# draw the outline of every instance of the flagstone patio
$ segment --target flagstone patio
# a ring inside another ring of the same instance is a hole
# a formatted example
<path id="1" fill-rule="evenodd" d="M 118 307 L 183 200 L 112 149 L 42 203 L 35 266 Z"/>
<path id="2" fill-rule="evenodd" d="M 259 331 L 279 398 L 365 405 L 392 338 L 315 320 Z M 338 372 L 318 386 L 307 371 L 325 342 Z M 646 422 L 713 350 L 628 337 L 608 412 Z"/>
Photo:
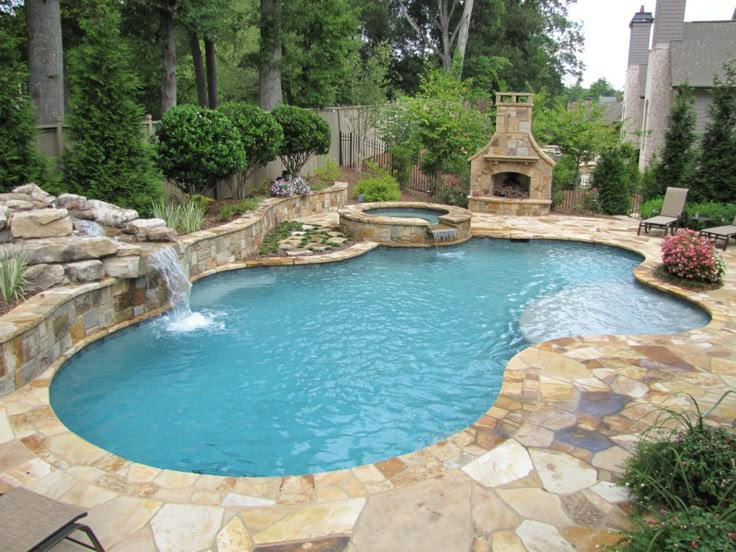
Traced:
<path id="1" fill-rule="evenodd" d="M 728 271 L 725 285 L 717 291 L 689 292 L 655 281 L 652 270 L 658 265 L 661 235 L 636 236 L 636 220 L 565 217 L 509 217 L 473 214 L 472 235 L 499 238 L 582 240 L 621 246 L 644 254 L 647 258 L 634 272 L 639 279 L 700 303 L 712 314 L 712 321 L 704 328 L 674 335 L 569 337 L 528 347 L 509 362 L 499 398 L 475 424 L 441 442 L 410 454 L 351 469 L 296 477 L 234 478 L 175 472 L 132 463 L 85 442 L 63 426 L 49 406 L 48 389 L 54 367 L 22 389 L 0 400 L 0 493 L 18 485 L 89 510 L 88 522 L 109 551 L 229 551 L 288 552 L 297 550 L 370 552 L 391 551 L 552 551 L 595 550 L 597 545 L 615 542 L 613 530 L 626 523 L 627 495 L 613 483 L 639 432 L 650 424 L 656 406 L 689 406 L 683 391 L 695 396 L 703 407 L 711 406 L 728 389 L 736 388 L 736 251 L 725 252 Z M 327 262 L 370 250 L 374 245 L 363 243 L 350 250 L 298 259 L 303 262 Z M 736 419 L 736 398 L 721 405 L 713 418 L 724 423 Z M 336 213 L 308 218 L 305 222 L 336 224 Z M 60 545 L 58 550 L 75 550 L 74 545 Z"/>

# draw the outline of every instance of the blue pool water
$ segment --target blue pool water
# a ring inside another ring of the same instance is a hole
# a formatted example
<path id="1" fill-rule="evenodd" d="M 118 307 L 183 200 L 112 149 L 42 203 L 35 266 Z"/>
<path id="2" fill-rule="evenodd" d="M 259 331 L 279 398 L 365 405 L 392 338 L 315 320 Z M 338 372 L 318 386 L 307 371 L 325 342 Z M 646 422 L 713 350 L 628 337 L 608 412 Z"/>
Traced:
<path id="1" fill-rule="evenodd" d="M 447 211 L 442 211 L 430 209 L 412 208 L 380 208 L 378 209 L 370 209 L 365 211 L 366 214 L 401 218 L 417 218 L 425 220 L 434 225 L 439 223 L 439 216 L 447 214 Z"/>
<path id="2" fill-rule="evenodd" d="M 194 285 L 191 307 L 208 325 L 191 331 L 168 315 L 119 332 L 84 349 L 64 365 L 51 384 L 51 404 L 68 428 L 95 444 L 131 460 L 163 468 L 226 475 L 281 475 L 325 471 L 378 461 L 427 446 L 472 424 L 495 402 L 507 360 L 532 341 L 562 335 L 593 333 L 664 333 L 691 329 L 708 323 L 704 311 L 635 283 L 631 272 L 641 257 L 618 249 L 586 244 L 534 241 L 527 243 L 476 239 L 461 246 L 442 249 L 380 249 L 350 262 L 300 267 L 261 268 L 218 274 Z"/>

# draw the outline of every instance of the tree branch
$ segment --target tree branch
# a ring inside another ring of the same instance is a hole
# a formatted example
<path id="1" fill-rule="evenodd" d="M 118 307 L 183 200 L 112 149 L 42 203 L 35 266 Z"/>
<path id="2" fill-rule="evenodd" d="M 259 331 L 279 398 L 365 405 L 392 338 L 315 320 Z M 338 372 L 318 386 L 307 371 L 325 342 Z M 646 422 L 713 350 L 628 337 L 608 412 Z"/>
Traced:
<path id="1" fill-rule="evenodd" d="M 433 45 L 427 41 L 425 36 L 421 29 L 409 14 L 406 6 L 402 0 L 397 0 L 399 7 L 400 11 L 409 24 L 412 28 L 417 34 L 420 40 L 424 46 L 434 51 L 435 53 L 440 54 L 440 51 Z"/>

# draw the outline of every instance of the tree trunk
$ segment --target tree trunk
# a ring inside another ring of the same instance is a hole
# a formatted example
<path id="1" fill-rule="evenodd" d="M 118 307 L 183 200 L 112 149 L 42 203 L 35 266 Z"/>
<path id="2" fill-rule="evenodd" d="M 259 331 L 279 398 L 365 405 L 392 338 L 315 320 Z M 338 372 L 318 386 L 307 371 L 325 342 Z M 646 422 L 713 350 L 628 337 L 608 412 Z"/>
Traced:
<path id="1" fill-rule="evenodd" d="M 162 41 L 162 58 L 163 72 L 161 86 L 161 101 L 162 115 L 172 107 L 176 106 L 177 100 L 177 86 L 176 71 L 177 67 L 176 46 L 175 26 L 172 13 L 163 7 L 159 12 L 160 26 Z"/>
<path id="2" fill-rule="evenodd" d="M 28 35 L 29 86 L 32 99 L 37 111 L 37 120 L 39 124 L 54 124 L 58 116 L 63 122 L 64 116 L 63 49 L 59 0 L 26 0 L 25 7 Z"/>
<path id="3" fill-rule="evenodd" d="M 212 109 L 216 109 L 218 105 L 216 72 L 215 41 L 209 38 L 204 38 L 207 75 L 207 83 L 209 98 L 209 107 Z"/>
<path id="4" fill-rule="evenodd" d="M 458 67 L 460 73 L 457 78 L 460 78 L 462 74 L 462 69 L 469 32 L 469 27 L 473 8 L 474 0 L 465 0 L 464 10 L 459 25 L 458 39 L 456 51 L 459 60 Z"/>
<path id="5" fill-rule="evenodd" d="M 261 65 L 259 69 L 260 91 L 260 105 L 263 110 L 270 111 L 277 105 L 283 103 L 283 99 L 281 83 L 281 71 L 280 64 L 282 55 L 281 34 L 281 10 L 282 4 L 281 0 L 261 0 L 261 20 L 260 24 L 261 36 L 260 54 L 261 52 Z"/>
<path id="6" fill-rule="evenodd" d="M 204 63 L 201 49 L 198 37 L 195 32 L 190 32 L 190 44 L 193 62 L 198 101 L 199 106 L 203 107 L 207 107 L 208 103 L 207 86 L 205 75 Z"/>

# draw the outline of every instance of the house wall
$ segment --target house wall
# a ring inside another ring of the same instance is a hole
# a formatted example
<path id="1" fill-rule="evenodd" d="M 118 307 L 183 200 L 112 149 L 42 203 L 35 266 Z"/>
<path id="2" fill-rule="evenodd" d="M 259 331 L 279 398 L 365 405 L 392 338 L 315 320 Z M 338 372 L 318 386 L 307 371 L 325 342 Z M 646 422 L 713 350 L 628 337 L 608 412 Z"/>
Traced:
<path id="1" fill-rule="evenodd" d="M 646 82 L 646 65 L 630 65 L 627 70 L 624 93 L 623 120 L 624 141 L 632 143 L 639 147 L 640 138 L 639 134 L 642 128 L 644 112 L 644 98 L 642 97 Z"/>
<path id="2" fill-rule="evenodd" d="M 640 169 L 644 169 L 649 163 L 655 153 L 660 151 L 664 143 L 668 117 L 672 102 L 671 60 L 669 44 L 659 44 L 650 51 L 649 58 L 645 93 L 646 99 L 643 128 L 640 145 Z"/>

